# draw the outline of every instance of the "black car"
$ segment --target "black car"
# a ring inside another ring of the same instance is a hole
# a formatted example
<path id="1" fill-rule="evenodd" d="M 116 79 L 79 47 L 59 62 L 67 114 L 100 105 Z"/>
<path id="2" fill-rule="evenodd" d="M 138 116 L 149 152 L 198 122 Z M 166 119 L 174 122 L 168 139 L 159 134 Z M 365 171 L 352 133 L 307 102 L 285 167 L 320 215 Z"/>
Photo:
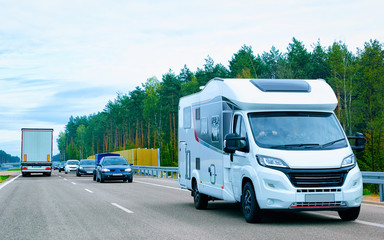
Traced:
<path id="1" fill-rule="evenodd" d="M 132 182 L 133 180 L 133 172 L 131 168 L 131 164 L 129 164 L 125 158 L 120 156 L 107 156 L 102 158 L 99 164 L 97 165 L 96 170 L 96 181 L 102 183 L 106 180 L 123 180 L 123 182 L 127 182 L 125 181 Z"/>
<path id="2" fill-rule="evenodd" d="M 66 162 L 65 161 L 61 161 L 58 168 L 59 172 L 64 171 L 65 166 Z"/>
<path id="3" fill-rule="evenodd" d="M 91 159 L 81 159 L 78 167 L 76 171 L 76 176 L 80 177 L 82 175 L 93 175 L 93 171 L 95 168 L 95 160 Z"/>

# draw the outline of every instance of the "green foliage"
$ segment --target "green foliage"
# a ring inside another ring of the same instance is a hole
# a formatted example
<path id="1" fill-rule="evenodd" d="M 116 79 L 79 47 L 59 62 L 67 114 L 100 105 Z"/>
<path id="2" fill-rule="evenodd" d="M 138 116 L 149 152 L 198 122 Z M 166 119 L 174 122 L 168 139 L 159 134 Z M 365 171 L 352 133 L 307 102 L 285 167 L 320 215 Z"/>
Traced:
<path id="1" fill-rule="evenodd" d="M 2 150 L 0 150 L 0 165 L 4 163 L 15 163 L 20 162 L 20 158 L 15 156 L 10 156 L 12 155 L 8 154 Z"/>
<path id="2" fill-rule="evenodd" d="M 166 166 L 177 166 L 178 142 L 178 104 L 180 97 L 199 92 L 201 86 L 205 86 L 207 82 L 216 77 L 227 78 L 255 78 L 310 79 L 323 78 L 329 83 L 335 92 L 339 103 L 335 112 L 347 134 L 353 136 L 355 131 L 363 132 L 367 140 L 366 151 L 356 154 L 360 168 L 366 171 L 384 171 L 384 134 L 383 130 L 384 92 L 384 52 L 382 44 L 375 40 L 365 43 L 364 47 L 355 54 L 349 51 L 346 45 L 341 42 L 334 42 L 330 47 L 325 47 L 320 44 L 320 40 L 312 46 L 313 50 L 309 52 L 302 43 L 294 37 L 288 45 L 286 53 L 282 53 L 273 46 L 270 50 L 259 55 L 255 56 L 251 47 L 244 45 L 234 54 L 229 62 L 228 68 L 221 64 L 216 64 L 210 56 L 206 58 L 202 68 L 198 68 L 194 73 L 185 64 L 178 75 L 171 70 L 163 75 L 161 81 L 154 77 L 149 78 L 143 85 L 126 94 L 119 93 L 115 99 L 107 103 L 103 111 L 89 116 L 70 117 L 64 132 L 60 134 L 57 141 L 61 159 L 66 160 L 71 158 L 80 159 L 96 153 L 127 149 L 136 147 L 145 148 L 161 148 L 161 165 Z"/>

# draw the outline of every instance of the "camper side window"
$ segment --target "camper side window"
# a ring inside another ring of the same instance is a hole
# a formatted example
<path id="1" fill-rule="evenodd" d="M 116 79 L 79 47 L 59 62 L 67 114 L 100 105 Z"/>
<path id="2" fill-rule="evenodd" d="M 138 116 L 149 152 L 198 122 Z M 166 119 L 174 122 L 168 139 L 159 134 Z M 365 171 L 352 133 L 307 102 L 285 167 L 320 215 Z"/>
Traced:
<path id="1" fill-rule="evenodd" d="M 184 129 L 188 129 L 191 128 L 191 107 L 185 107 L 183 110 L 183 121 Z"/>
<path id="2" fill-rule="evenodd" d="M 220 120 L 219 116 L 213 116 L 211 119 L 211 136 L 212 142 L 216 142 L 219 141 L 220 137 Z"/>
<path id="3" fill-rule="evenodd" d="M 243 119 L 241 115 L 237 115 L 235 116 L 234 125 L 234 133 L 239 137 L 245 137 L 247 140 L 247 135 L 245 125 Z M 236 147 L 243 148 L 247 146 L 247 142 L 244 140 L 240 140 L 236 142 Z"/>

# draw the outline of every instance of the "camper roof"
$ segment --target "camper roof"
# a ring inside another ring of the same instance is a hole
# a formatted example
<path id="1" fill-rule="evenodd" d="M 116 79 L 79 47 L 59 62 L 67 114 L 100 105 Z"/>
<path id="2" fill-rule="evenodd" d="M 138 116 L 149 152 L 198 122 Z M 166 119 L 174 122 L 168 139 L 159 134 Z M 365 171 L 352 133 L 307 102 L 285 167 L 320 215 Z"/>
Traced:
<path id="1" fill-rule="evenodd" d="M 205 88 L 199 94 L 198 101 L 205 101 L 220 96 L 224 97 L 238 106 L 241 110 L 270 111 L 333 111 L 337 104 L 337 99 L 331 87 L 323 79 L 311 80 L 285 79 L 230 79 L 214 78 L 208 82 Z"/>

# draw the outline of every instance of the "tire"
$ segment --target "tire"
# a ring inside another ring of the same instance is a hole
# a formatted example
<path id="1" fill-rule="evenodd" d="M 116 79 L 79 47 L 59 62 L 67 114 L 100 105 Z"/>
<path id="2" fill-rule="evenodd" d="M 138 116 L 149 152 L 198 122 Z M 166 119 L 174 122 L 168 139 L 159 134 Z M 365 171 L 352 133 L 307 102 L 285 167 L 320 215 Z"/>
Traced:
<path id="1" fill-rule="evenodd" d="M 61 172 L 61 169 L 59 169 L 59 172 Z"/>
<path id="2" fill-rule="evenodd" d="M 100 183 L 104 183 L 104 179 L 101 173 L 100 175 Z"/>
<path id="3" fill-rule="evenodd" d="M 47 173 L 44 175 L 48 176 L 51 176 L 51 173 Z"/>
<path id="4" fill-rule="evenodd" d="M 81 177 L 81 175 L 77 170 L 76 175 L 77 177 Z"/>
<path id="5" fill-rule="evenodd" d="M 253 186 L 252 183 L 248 182 L 244 185 L 241 200 L 242 213 L 243 213 L 245 219 L 248 223 L 252 223 L 261 222 L 261 221 L 263 214 L 263 210 L 261 210 L 257 202 L 255 191 Z"/>
<path id="6" fill-rule="evenodd" d="M 128 179 L 123 179 L 123 182 L 127 182 Z"/>
<path id="7" fill-rule="evenodd" d="M 203 194 L 198 191 L 197 183 L 195 180 L 193 181 L 192 192 L 194 200 L 194 204 L 195 208 L 200 210 L 205 209 L 207 208 L 208 204 L 208 196 L 204 194 Z"/>
<path id="8" fill-rule="evenodd" d="M 22 171 L 22 176 L 25 177 L 27 176 L 27 174 L 23 172 Z"/>
<path id="9" fill-rule="evenodd" d="M 357 219 L 359 215 L 360 210 L 360 206 L 358 207 L 354 207 L 347 210 L 344 210 L 338 211 L 338 213 L 340 217 L 343 221 L 352 221 Z"/>
<path id="10" fill-rule="evenodd" d="M 93 181 L 96 181 L 96 174 L 93 174 Z"/>
<path id="11" fill-rule="evenodd" d="M 128 180 L 129 183 L 132 183 L 133 179 L 133 175 L 132 177 L 129 177 Z"/>

